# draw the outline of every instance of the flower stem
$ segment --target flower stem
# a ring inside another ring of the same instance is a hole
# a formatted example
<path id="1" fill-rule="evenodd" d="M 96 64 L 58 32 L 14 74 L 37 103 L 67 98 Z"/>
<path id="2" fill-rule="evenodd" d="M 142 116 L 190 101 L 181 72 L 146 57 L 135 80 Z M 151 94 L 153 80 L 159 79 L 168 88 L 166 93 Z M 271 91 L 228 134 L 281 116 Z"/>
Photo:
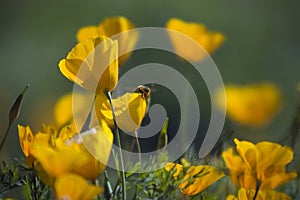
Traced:
<path id="1" fill-rule="evenodd" d="M 141 168 L 141 164 L 142 166 L 141 159 L 141 149 L 138 137 L 138 135 L 137 131 L 134 131 L 135 138 L 137 146 L 138 154 L 139 158 L 140 170 Z"/>
<path id="2" fill-rule="evenodd" d="M 256 200 L 256 198 L 258 194 L 261 184 L 261 182 L 257 182 L 257 185 L 256 190 L 254 195 L 253 200 Z"/>
<path id="3" fill-rule="evenodd" d="M 110 103 L 113 117 L 114 124 L 115 130 L 115 134 L 117 142 L 119 153 L 120 160 L 121 166 L 121 174 L 122 192 L 122 200 L 126 200 L 126 183 L 125 174 L 124 163 L 122 153 L 122 149 L 120 140 L 120 136 L 118 126 L 117 126 L 115 113 L 114 106 L 113 107 L 111 92 L 107 90 L 106 95 Z"/>
<path id="4" fill-rule="evenodd" d="M 0 153 L 3 147 L 7 137 L 12 124 L 10 121 L 9 124 L 7 128 L 3 138 L 0 145 Z"/>

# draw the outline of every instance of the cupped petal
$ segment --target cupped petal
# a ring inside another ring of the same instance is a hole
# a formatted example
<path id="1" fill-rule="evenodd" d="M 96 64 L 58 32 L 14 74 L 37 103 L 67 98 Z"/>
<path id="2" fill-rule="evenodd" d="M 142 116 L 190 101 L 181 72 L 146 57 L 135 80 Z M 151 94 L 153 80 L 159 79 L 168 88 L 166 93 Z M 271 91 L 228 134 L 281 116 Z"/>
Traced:
<path id="1" fill-rule="evenodd" d="M 256 172 L 257 163 L 258 159 L 258 155 L 256 147 L 253 143 L 246 141 L 239 141 L 239 140 L 235 138 L 234 141 L 235 142 L 237 151 L 242 158 L 249 170 Z"/>
<path id="2" fill-rule="evenodd" d="M 87 90 L 94 93 L 100 94 L 108 90 L 111 91 L 115 88 L 118 80 L 118 45 L 117 41 L 113 41 L 105 36 L 100 36 L 96 38 L 91 38 L 79 43 L 71 50 L 66 59 L 61 60 L 59 63 L 59 67 L 63 75 L 67 77 L 70 80 L 76 83 Z"/>
<path id="3" fill-rule="evenodd" d="M 20 145 L 25 156 L 28 157 L 31 153 L 31 147 L 33 140 L 33 135 L 31 130 L 29 126 L 23 127 L 25 126 L 18 125 L 18 132 Z"/>
<path id="4" fill-rule="evenodd" d="M 46 146 L 42 143 L 34 142 L 33 147 L 33 154 L 41 166 L 42 170 L 50 177 L 57 177 L 65 173 L 70 172 L 76 173 L 87 179 L 91 180 L 95 180 L 104 171 L 107 162 L 109 158 L 113 140 L 113 135 L 111 131 L 108 126 L 103 123 L 101 128 L 97 127 L 87 131 L 78 135 L 74 135 L 71 139 L 66 140 L 62 140 L 62 138 L 57 138 L 55 142 L 55 146 Z"/>
<path id="5" fill-rule="evenodd" d="M 99 32 L 98 31 L 98 27 L 96 26 L 88 26 L 80 28 L 78 32 L 77 33 L 76 38 L 77 36 L 77 41 L 82 42 L 85 40 L 89 39 L 90 38 L 94 38 L 100 36 Z"/>
<path id="6" fill-rule="evenodd" d="M 279 186 L 283 184 L 288 182 L 297 177 L 297 173 L 295 172 L 292 172 L 288 173 L 278 173 L 269 178 L 264 179 L 261 184 L 261 189 L 267 190 L 274 189 Z"/>
<path id="7" fill-rule="evenodd" d="M 190 23 L 176 18 L 172 18 L 166 23 L 166 28 L 177 31 L 191 38 L 197 42 L 204 50 L 200 53 L 194 53 L 199 51 L 195 50 L 200 47 L 198 47 L 189 42 L 186 42 L 185 38 L 171 31 L 168 33 L 175 49 L 178 54 L 190 60 L 198 62 L 202 60 L 215 51 L 223 42 L 225 38 L 224 35 L 218 32 L 212 32 L 207 30 L 204 24 L 202 24 L 191 22 Z"/>
<path id="8" fill-rule="evenodd" d="M 117 98 L 112 101 L 114 106 L 117 124 L 119 128 L 126 132 L 133 132 L 139 128 L 147 110 L 147 103 L 145 99 L 142 94 L 138 93 L 127 93 Z M 103 101 L 103 97 L 97 97 L 95 104 L 96 106 L 96 112 L 98 119 L 102 119 L 106 121 L 113 128 L 113 118 L 110 104 L 108 100 Z"/>
<path id="9" fill-rule="evenodd" d="M 223 152 L 222 155 L 223 158 L 227 167 L 229 170 L 231 179 L 234 184 L 238 186 L 242 186 L 248 189 L 255 189 L 256 187 L 256 177 L 253 177 L 247 168 L 247 167 L 242 159 L 239 155 L 234 154 L 233 150 L 234 149 L 230 148 L 229 149 Z"/>
<path id="10" fill-rule="evenodd" d="M 54 109 L 54 115 L 56 123 L 58 127 L 61 131 L 59 134 L 60 137 L 64 135 L 69 135 L 65 138 L 69 138 L 70 132 L 76 133 L 78 128 L 79 129 L 79 131 L 85 122 L 88 116 L 88 110 L 90 110 L 91 105 L 90 96 L 77 92 L 72 92 L 64 95 L 56 102 Z M 76 123 L 75 121 L 74 119 L 76 119 Z"/>
<path id="11" fill-rule="evenodd" d="M 281 146 L 280 144 L 264 141 L 265 142 L 260 142 L 256 144 L 256 147 L 259 153 L 259 160 L 257 170 L 258 178 L 262 181 L 279 173 L 285 172 L 285 166 L 292 161 L 293 157 L 293 151 L 290 147 L 286 146 Z"/>
<path id="12" fill-rule="evenodd" d="M 278 111 L 280 107 L 281 103 L 281 95 L 279 89 L 275 85 L 271 83 L 266 82 L 264 83 L 258 83 L 241 86 L 237 85 L 229 84 L 225 86 L 226 96 L 226 111 L 229 117 L 235 121 L 243 125 L 250 126 L 259 127 L 267 125 Z M 216 104 L 222 109 L 224 109 L 224 105 L 220 104 L 222 103 Z"/>
<path id="13" fill-rule="evenodd" d="M 67 125 L 65 124 L 70 124 L 72 121 L 73 116 L 72 103 L 72 97 L 73 93 L 69 93 L 64 95 L 56 102 L 56 103 L 54 107 L 54 115 L 56 123 L 60 126 Z"/>
<path id="14" fill-rule="evenodd" d="M 281 146 L 280 144 L 266 141 L 264 141 L 256 144 L 256 147 L 259 152 L 261 152 L 260 155 L 261 157 L 259 162 L 266 161 L 274 163 L 276 162 L 276 165 L 283 166 L 287 165 L 289 163 L 293 160 L 294 153 L 292 148 L 287 146 Z M 270 159 L 272 160 L 267 160 Z"/>
<path id="15" fill-rule="evenodd" d="M 113 37 L 118 41 L 119 47 L 119 53 L 123 52 L 121 56 L 120 54 L 119 61 L 119 66 L 121 67 L 128 59 L 130 55 L 130 53 L 133 49 L 136 44 L 137 40 L 138 40 L 139 34 L 137 30 L 134 30 L 135 28 L 134 24 L 128 19 L 125 17 L 121 16 L 117 16 L 115 17 L 110 17 L 105 19 L 97 26 L 87 26 L 80 29 L 79 30 L 77 34 L 77 39 L 80 43 L 81 42 L 90 38 L 98 37 L 99 36 L 104 35 L 108 37 Z"/>
<path id="16" fill-rule="evenodd" d="M 126 18 L 122 16 L 116 16 L 118 17 L 113 17 L 107 18 L 100 23 L 98 29 L 99 34 L 101 35 L 105 35 L 109 37 L 111 37 L 120 33 L 123 33 L 119 35 L 118 34 L 117 38 L 119 45 L 119 52 L 129 52 L 127 53 L 119 56 L 119 65 L 122 66 L 128 59 L 130 55 L 130 53 L 133 49 L 136 44 L 137 40 L 138 40 L 139 34 L 137 30 L 132 30 L 136 28 L 135 27 L 133 23 L 129 20 Z M 130 30 L 132 31 L 128 32 L 126 32 Z"/>
<path id="17" fill-rule="evenodd" d="M 95 196 L 100 194 L 103 190 L 101 187 L 90 185 L 85 179 L 78 175 L 70 173 L 66 173 L 58 177 L 57 178 L 54 185 L 56 198 L 59 200 L 63 200 L 67 199 L 74 200 L 90 200 L 94 198 Z"/>
<path id="18" fill-rule="evenodd" d="M 132 22 L 125 17 L 121 16 L 117 16 L 115 17 L 110 17 L 105 19 L 99 24 L 98 28 L 98 32 L 103 35 L 110 37 L 119 33 L 130 30 L 135 28 L 135 27 Z"/>
<path id="19" fill-rule="evenodd" d="M 88 159 L 84 162 L 81 162 L 73 171 L 77 173 L 88 179 L 93 180 L 100 176 L 100 175 L 105 169 L 110 156 L 111 151 L 113 142 L 113 135 L 111 130 L 105 122 L 101 121 L 101 127 L 96 127 L 85 132 L 79 135 L 80 145 L 84 146 L 82 154 L 83 152 Z"/>
<path id="20" fill-rule="evenodd" d="M 80 163 L 88 161 L 88 157 L 81 151 L 79 146 L 77 145 L 68 146 L 64 146 L 58 143 L 56 144 L 60 147 L 56 149 L 49 147 L 45 146 L 42 144 L 38 143 L 34 143 L 33 146 L 33 154 L 41 165 L 42 167 L 48 175 L 55 177 L 57 177 L 67 172 L 71 172 L 79 166 L 80 166 Z"/>

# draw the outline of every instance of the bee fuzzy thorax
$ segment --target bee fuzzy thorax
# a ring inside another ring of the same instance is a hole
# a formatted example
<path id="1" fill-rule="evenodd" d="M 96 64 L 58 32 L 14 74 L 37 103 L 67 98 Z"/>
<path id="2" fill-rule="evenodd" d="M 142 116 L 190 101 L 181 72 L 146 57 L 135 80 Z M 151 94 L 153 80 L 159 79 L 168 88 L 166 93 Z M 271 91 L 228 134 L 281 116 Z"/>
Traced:
<path id="1" fill-rule="evenodd" d="M 143 98 L 148 98 L 150 96 L 151 90 L 149 87 L 142 85 L 138 86 L 134 91 L 135 93 L 139 93 L 142 94 Z"/>

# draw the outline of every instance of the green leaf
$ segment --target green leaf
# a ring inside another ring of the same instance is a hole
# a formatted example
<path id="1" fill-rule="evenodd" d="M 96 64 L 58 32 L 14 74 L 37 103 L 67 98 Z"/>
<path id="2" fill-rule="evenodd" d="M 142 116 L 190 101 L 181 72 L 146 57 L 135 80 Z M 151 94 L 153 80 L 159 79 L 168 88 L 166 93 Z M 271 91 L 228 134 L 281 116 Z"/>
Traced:
<path id="1" fill-rule="evenodd" d="M 167 129 L 169 120 L 167 117 L 164 123 L 163 127 L 159 135 L 157 147 L 157 149 L 162 149 L 167 145 L 168 141 Z"/>

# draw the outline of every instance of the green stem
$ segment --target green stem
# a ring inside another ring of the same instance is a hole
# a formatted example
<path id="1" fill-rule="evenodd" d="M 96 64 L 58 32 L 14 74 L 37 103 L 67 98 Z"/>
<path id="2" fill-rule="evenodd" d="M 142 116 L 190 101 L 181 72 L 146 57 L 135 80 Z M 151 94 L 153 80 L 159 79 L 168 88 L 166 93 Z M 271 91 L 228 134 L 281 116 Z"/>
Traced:
<path id="1" fill-rule="evenodd" d="M 134 133 L 136 141 L 138 153 L 139 158 L 140 170 L 141 168 L 141 163 L 142 165 L 141 160 L 141 149 L 138 137 L 137 131 L 134 131 Z"/>
<path id="2" fill-rule="evenodd" d="M 3 147 L 7 137 L 9 133 L 10 127 L 11 129 L 12 122 L 9 122 L 9 124 L 7 128 L 3 138 L 0 145 L 0 153 Z"/>
<path id="3" fill-rule="evenodd" d="M 256 200 L 256 198 L 258 194 L 261 184 L 259 181 L 257 184 L 256 190 L 254 195 L 253 200 Z"/>
<path id="4" fill-rule="evenodd" d="M 7 137 L 9 133 L 9 131 L 14 121 L 18 118 L 20 111 L 22 101 L 24 94 L 28 88 L 29 86 L 29 84 L 27 84 L 23 90 L 19 95 L 15 101 L 13 105 L 10 109 L 9 114 L 9 123 L 3 138 L 0 145 L 0 153 L 3 147 Z"/>
<path id="5" fill-rule="evenodd" d="M 111 92 L 109 91 L 107 91 L 106 94 L 109 100 L 111 106 L 113 118 L 114 125 L 115 129 L 115 133 L 118 147 L 119 154 L 121 166 L 121 173 L 122 191 L 122 200 L 126 200 L 126 183 L 125 174 L 124 163 L 122 154 L 122 150 L 119 131 L 116 121 L 116 117 L 115 114 L 114 105 L 113 107 Z"/>

